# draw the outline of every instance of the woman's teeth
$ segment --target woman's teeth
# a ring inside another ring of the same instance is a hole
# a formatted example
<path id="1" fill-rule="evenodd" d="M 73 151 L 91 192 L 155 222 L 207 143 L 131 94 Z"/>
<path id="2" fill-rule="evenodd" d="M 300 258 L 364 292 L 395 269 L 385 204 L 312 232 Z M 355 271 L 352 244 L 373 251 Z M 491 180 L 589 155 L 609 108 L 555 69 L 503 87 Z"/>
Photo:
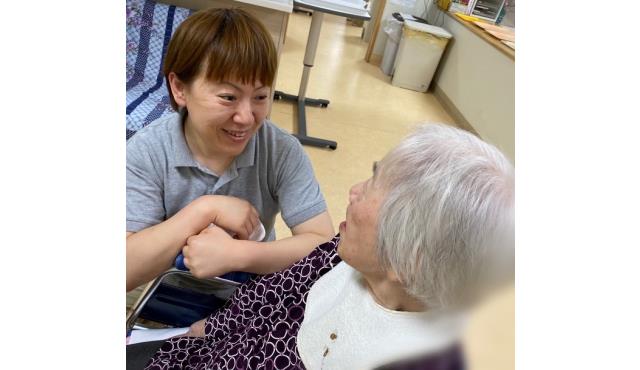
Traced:
<path id="1" fill-rule="evenodd" d="M 244 138 L 247 132 L 248 131 L 235 131 L 223 129 L 226 133 L 235 138 Z"/>

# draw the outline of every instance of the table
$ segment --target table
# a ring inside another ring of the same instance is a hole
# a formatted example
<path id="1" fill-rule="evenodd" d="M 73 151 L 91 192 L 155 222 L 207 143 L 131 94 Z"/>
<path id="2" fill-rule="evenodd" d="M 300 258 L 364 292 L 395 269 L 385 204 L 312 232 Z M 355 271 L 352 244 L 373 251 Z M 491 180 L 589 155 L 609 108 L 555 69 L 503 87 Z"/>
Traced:
<path id="1" fill-rule="evenodd" d="M 337 147 L 337 142 L 329 140 L 308 136 L 306 126 L 306 112 L 305 108 L 307 105 L 325 108 L 330 104 L 329 100 L 309 98 L 305 96 L 309 78 L 310 71 L 313 66 L 316 52 L 324 13 L 327 13 L 359 20 L 369 20 L 370 16 L 368 12 L 364 7 L 365 3 L 361 0 L 293 0 L 294 5 L 313 10 L 312 18 L 303 63 L 303 72 L 299 89 L 298 95 L 288 94 L 277 90 L 273 99 L 292 101 L 297 103 L 297 131 L 294 135 L 303 145 L 307 145 L 335 150 Z"/>

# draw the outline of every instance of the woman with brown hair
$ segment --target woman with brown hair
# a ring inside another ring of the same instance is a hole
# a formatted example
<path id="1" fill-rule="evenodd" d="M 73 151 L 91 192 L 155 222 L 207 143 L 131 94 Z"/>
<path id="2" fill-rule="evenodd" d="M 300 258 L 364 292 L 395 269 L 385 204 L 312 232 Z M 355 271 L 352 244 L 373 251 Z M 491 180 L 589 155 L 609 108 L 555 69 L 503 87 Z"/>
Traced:
<path id="1" fill-rule="evenodd" d="M 277 62 L 276 48 L 266 28 L 250 14 L 238 9 L 208 9 L 194 13 L 177 28 L 168 46 L 163 68 L 174 113 L 158 119 L 136 133 L 127 143 L 127 292 L 151 280 L 170 267 L 178 254 L 183 252 L 185 265 L 197 277 L 218 276 L 235 270 L 250 273 L 238 278 L 242 282 L 254 274 L 265 274 L 282 270 L 306 255 L 316 246 L 330 239 L 335 232 L 324 199 L 308 158 L 297 139 L 277 127 L 267 119 Z M 278 211 L 291 230 L 292 237 L 275 240 L 274 223 Z M 247 240 L 262 224 L 266 232 L 263 242 Z"/>

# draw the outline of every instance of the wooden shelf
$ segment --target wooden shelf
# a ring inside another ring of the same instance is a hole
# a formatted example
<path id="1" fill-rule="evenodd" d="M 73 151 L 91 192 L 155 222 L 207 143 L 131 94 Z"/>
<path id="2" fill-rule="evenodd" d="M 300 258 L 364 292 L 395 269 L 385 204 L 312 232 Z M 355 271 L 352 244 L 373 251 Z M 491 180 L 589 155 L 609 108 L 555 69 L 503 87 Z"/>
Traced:
<path id="1" fill-rule="evenodd" d="M 515 50 L 502 43 L 501 41 L 485 31 L 485 30 L 471 22 L 466 21 L 455 15 L 449 12 L 445 12 L 445 14 L 461 24 L 475 34 L 486 41 L 511 59 L 515 61 Z"/>

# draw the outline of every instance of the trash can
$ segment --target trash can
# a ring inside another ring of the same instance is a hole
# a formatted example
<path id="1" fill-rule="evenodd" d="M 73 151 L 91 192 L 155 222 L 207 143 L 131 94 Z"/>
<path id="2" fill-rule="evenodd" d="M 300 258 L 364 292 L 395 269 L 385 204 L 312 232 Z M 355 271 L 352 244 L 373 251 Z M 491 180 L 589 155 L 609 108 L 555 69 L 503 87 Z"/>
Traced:
<path id="1" fill-rule="evenodd" d="M 442 28 L 413 21 L 405 20 L 400 43 L 395 62 L 392 85 L 409 89 L 421 92 L 425 92 L 428 88 L 447 44 L 452 35 Z"/>
<path id="2" fill-rule="evenodd" d="M 402 28 L 403 22 L 391 17 L 386 20 L 386 24 L 384 27 L 384 31 L 387 35 L 387 39 L 380 67 L 382 71 L 385 75 L 391 75 L 392 73 L 402 32 Z"/>

